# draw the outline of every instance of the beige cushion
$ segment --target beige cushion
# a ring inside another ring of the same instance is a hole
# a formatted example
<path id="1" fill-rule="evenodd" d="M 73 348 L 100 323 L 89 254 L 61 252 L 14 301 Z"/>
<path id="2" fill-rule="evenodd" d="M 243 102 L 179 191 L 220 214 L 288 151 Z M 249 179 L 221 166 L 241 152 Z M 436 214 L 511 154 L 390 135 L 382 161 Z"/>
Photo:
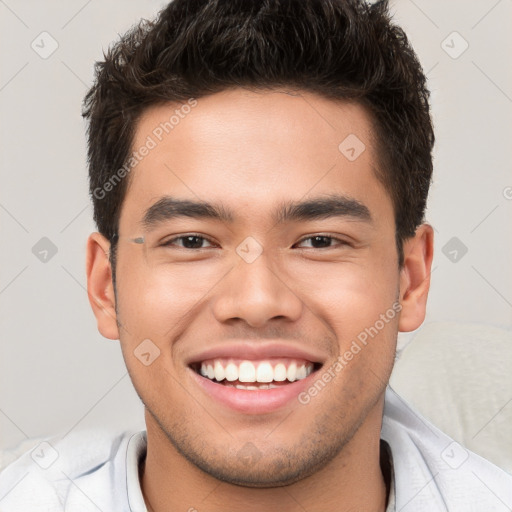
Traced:
<path id="1" fill-rule="evenodd" d="M 504 469 L 512 474 L 512 331 L 482 324 L 447 322 L 436 322 L 423 325 L 399 354 L 390 382 L 392 388 L 412 405 L 421 414 L 459 443 Z"/>

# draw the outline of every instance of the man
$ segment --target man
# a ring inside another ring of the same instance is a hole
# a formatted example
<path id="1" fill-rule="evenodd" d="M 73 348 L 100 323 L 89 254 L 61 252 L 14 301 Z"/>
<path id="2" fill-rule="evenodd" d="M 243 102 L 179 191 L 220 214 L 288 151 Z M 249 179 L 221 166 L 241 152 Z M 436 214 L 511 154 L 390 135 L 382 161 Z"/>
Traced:
<path id="1" fill-rule="evenodd" d="M 433 136 L 424 74 L 403 32 L 390 21 L 385 1 L 370 6 L 355 0 L 238 1 L 174 0 L 153 23 L 140 23 L 113 46 L 97 68 L 96 80 L 85 100 L 84 116 L 89 120 L 90 187 L 99 233 L 91 234 L 87 247 L 88 294 L 102 336 L 119 340 L 132 382 L 145 407 L 146 431 L 107 438 L 78 437 L 51 444 L 61 456 L 49 469 L 34 468 L 28 453 L 0 476 L 1 495 L 16 486 L 0 503 L 2 510 L 264 511 L 502 511 L 512 507 L 512 477 L 472 453 L 458 469 L 449 468 L 440 455 L 453 441 L 417 415 L 387 387 L 394 360 L 397 332 L 417 329 L 424 319 L 433 249 L 433 230 L 423 219 L 432 169 Z"/>

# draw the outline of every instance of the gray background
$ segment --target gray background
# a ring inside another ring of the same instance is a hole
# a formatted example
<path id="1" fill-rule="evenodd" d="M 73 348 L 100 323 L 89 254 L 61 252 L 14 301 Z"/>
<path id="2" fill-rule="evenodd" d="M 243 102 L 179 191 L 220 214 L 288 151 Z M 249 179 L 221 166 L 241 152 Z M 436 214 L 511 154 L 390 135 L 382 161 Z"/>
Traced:
<path id="1" fill-rule="evenodd" d="M 0 253 L 0 449 L 11 448 L 26 439 L 100 425 L 116 428 L 143 428 L 142 407 L 130 383 L 117 342 L 104 339 L 98 334 L 85 289 L 84 252 L 87 235 L 94 230 L 86 180 L 84 124 L 80 115 L 81 101 L 92 79 L 94 61 L 102 58 L 102 49 L 142 17 L 151 18 L 166 2 L 153 0 L 0 1 L 0 146 L 0 219 L 3 244 Z M 434 179 L 426 218 L 436 229 L 436 254 L 426 323 L 447 320 L 486 323 L 510 329 L 512 325 L 512 181 L 510 155 L 512 128 L 512 0 L 399 0 L 392 3 L 396 19 L 405 28 L 429 76 L 437 138 Z M 400 335 L 400 346 L 404 346 L 412 336 Z M 59 46 L 51 55 L 47 55 L 55 44 Z"/>

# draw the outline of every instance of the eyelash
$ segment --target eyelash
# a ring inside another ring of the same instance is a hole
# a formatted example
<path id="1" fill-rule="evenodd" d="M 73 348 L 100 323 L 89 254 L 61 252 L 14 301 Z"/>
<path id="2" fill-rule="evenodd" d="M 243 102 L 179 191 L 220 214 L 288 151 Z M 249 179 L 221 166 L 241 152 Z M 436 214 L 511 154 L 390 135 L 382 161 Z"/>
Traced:
<path id="1" fill-rule="evenodd" d="M 194 237 L 206 240 L 211 244 L 216 245 L 211 239 L 203 235 L 196 233 L 188 233 L 190 234 L 181 235 L 170 239 L 166 241 L 161 244 L 163 247 L 170 247 L 176 240 L 180 240 L 191 237 Z M 199 250 L 197 249 L 192 249 L 180 246 L 181 249 L 190 250 Z M 203 247 L 199 249 L 206 249 L 210 247 L 203 248 Z"/>
<path id="2" fill-rule="evenodd" d="M 196 233 L 188 233 L 190 234 L 181 235 L 170 239 L 161 244 L 164 247 L 170 247 L 178 240 L 182 240 L 186 238 L 193 237 L 199 238 L 207 241 L 213 245 L 217 245 L 211 239 L 203 235 Z M 307 240 L 310 240 L 317 237 L 325 238 L 330 240 L 339 242 L 338 246 L 339 245 L 344 246 L 350 246 L 350 243 L 345 240 L 341 239 L 329 234 L 323 234 L 319 233 L 321 234 L 310 235 L 299 240 L 295 245 L 300 244 Z M 179 246 L 179 248 L 187 250 L 194 250 L 196 251 L 211 248 L 209 247 L 203 247 L 196 249 L 188 248 Z M 321 248 L 317 248 L 311 247 L 311 249 L 330 249 L 336 246 L 329 245 L 331 246 Z"/>
<path id="3" fill-rule="evenodd" d="M 309 240 L 317 237 L 321 238 L 325 238 L 338 242 L 339 247 L 340 246 L 347 246 L 351 245 L 347 241 L 334 236 L 329 234 L 325 234 L 319 233 L 320 234 L 310 235 L 301 239 L 297 244 L 299 244 L 305 241 L 305 240 Z M 335 247 L 337 246 L 331 245 L 330 246 L 322 248 L 318 248 L 310 247 L 313 249 L 330 249 Z"/>

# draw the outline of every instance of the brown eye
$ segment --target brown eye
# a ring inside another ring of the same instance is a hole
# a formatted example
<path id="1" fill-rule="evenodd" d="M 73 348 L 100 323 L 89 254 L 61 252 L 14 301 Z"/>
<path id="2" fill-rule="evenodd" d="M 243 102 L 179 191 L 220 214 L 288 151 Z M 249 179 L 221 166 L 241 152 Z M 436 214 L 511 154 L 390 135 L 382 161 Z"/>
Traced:
<path id="1" fill-rule="evenodd" d="M 211 242 L 205 237 L 198 235 L 192 234 L 187 235 L 183 235 L 169 239 L 162 244 L 162 246 L 167 247 L 177 246 L 186 249 L 201 249 L 209 247 L 207 246 L 203 247 L 203 243 L 206 242 L 212 246 Z"/>
<path id="2" fill-rule="evenodd" d="M 329 247 L 331 244 L 332 238 L 327 236 L 315 236 L 310 238 L 311 239 L 311 243 L 314 248 L 318 248 Z"/>
<path id="3" fill-rule="evenodd" d="M 302 244 L 307 241 L 309 241 L 308 245 L 304 247 L 309 248 L 320 249 L 333 247 L 336 245 L 347 245 L 347 242 L 331 236 L 327 235 L 315 235 L 304 238 L 297 244 Z M 335 241 L 339 243 L 336 244 L 332 243 Z"/>

